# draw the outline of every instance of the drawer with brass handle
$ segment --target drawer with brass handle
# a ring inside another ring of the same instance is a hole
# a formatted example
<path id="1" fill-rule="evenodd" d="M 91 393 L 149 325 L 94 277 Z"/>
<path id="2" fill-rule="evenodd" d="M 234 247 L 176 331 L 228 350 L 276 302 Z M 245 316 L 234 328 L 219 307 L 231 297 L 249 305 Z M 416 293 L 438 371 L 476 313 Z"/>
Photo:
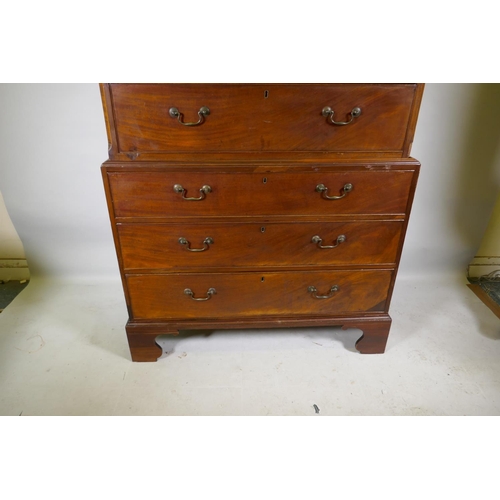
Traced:
<path id="1" fill-rule="evenodd" d="M 318 222 L 287 223 L 281 222 L 245 222 L 234 223 L 222 222 L 170 224 L 117 223 L 124 270 L 203 268 L 226 267 L 263 267 L 345 265 L 395 265 L 403 226 L 403 220 L 390 221 Z"/>
<path id="2" fill-rule="evenodd" d="M 323 271 L 300 272 L 204 273 L 160 274 L 145 275 L 127 275 L 133 319 L 204 318 L 221 318 L 259 316 L 335 315 L 359 312 L 384 312 L 392 274 L 390 270 L 358 271 Z"/>
<path id="3" fill-rule="evenodd" d="M 421 89 L 415 84 L 271 84 L 237 84 L 111 84 L 102 87 L 103 96 L 109 109 L 108 126 L 112 157 L 128 156 L 132 159 L 151 159 L 178 152 L 194 153 L 199 152 L 310 152 L 325 151 L 357 154 L 361 152 L 397 157 L 406 156 L 412 139 L 412 116 L 420 105 Z"/>
<path id="4" fill-rule="evenodd" d="M 115 214 L 117 218 L 144 217 L 153 218 L 182 216 L 202 217 L 207 216 L 316 215 L 405 214 L 408 198 L 415 170 L 385 170 L 305 172 L 272 172 L 263 174 L 240 169 L 232 173 L 188 171 L 171 171 L 166 167 L 164 171 L 109 172 L 108 176 Z"/>

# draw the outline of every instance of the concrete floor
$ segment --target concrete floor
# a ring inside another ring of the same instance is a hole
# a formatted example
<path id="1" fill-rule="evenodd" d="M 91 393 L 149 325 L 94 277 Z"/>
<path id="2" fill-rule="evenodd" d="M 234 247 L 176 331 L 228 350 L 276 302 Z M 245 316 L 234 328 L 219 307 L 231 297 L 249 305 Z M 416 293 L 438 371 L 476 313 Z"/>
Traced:
<path id="1" fill-rule="evenodd" d="M 156 363 L 131 363 L 123 325 L 127 316 L 120 283 L 78 284 L 33 279 L 29 285 L 0 315 L 0 415 L 316 415 L 312 405 L 317 404 L 321 415 L 500 415 L 500 321 L 466 286 L 465 278 L 442 277 L 438 279 L 398 279 L 391 308 L 393 324 L 386 352 L 382 355 L 360 355 L 353 347 L 361 331 L 332 328 L 192 333 L 178 338 L 168 337 L 161 342 L 167 353 Z"/>

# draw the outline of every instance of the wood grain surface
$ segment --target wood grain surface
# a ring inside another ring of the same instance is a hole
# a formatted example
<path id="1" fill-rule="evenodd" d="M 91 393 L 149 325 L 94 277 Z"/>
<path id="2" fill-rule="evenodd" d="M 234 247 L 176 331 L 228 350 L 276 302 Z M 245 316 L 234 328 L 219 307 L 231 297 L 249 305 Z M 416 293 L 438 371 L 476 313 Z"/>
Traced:
<path id="1" fill-rule="evenodd" d="M 277 84 L 273 85 L 191 84 L 112 84 L 109 88 L 109 99 L 112 103 L 112 118 L 116 132 L 117 152 L 147 153 L 209 151 L 306 151 L 387 152 L 401 157 L 416 93 L 416 84 L 359 85 L 345 84 Z M 198 122 L 198 112 L 203 105 L 211 110 L 203 124 L 192 127 L 184 126 L 169 115 L 170 108 L 175 107 L 182 113 L 184 122 Z M 322 109 L 327 106 L 334 110 L 334 121 L 349 122 L 351 110 L 356 107 L 361 108 L 361 115 L 345 126 L 329 124 L 322 114 Z"/>
<path id="2" fill-rule="evenodd" d="M 246 317 L 253 316 L 336 315 L 357 312 L 385 312 L 386 299 L 392 275 L 392 271 L 320 271 L 298 272 L 261 272 L 257 269 L 250 273 L 198 273 L 135 275 L 127 275 L 133 319 L 201 318 Z M 316 287 L 318 295 L 328 295 L 333 285 L 338 285 L 338 291 L 333 293 L 330 299 L 315 299 L 308 290 L 309 285 Z M 215 288 L 216 294 L 206 301 L 196 301 L 184 293 L 184 289 L 191 289 L 196 298 L 205 298 L 210 288 Z"/>
<path id="3" fill-rule="evenodd" d="M 298 173 L 290 172 L 283 173 L 275 172 L 264 174 L 236 171 L 230 174 L 207 171 L 146 172 L 108 173 L 116 217 L 181 217 L 226 216 L 301 215 L 369 214 L 405 214 L 413 171 L 387 169 L 376 171 L 350 171 Z M 199 197 L 202 186 L 209 185 L 211 190 L 202 201 L 186 201 L 173 188 L 178 184 L 186 189 L 185 197 Z M 339 200 L 327 200 L 315 188 L 322 183 L 328 188 L 328 196 L 341 196 L 345 184 L 352 184 L 352 191 Z"/>
<path id="4" fill-rule="evenodd" d="M 335 325 L 364 331 L 356 346 L 361 353 L 384 353 L 391 323 L 388 313 L 420 166 L 410 155 L 424 84 L 100 84 L 110 156 L 101 169 L 129 317 L 126 329 L 133 361 L 155 361 L 162 352 L 154 338 L 163 333 L 175 335 L 185 329 L 232 329 Z M 187 127 L 168 114 L 171 107 L 179 108 L 183 122 L 196 122 L 202 105 L 211 109 L 200 125 Z M 332 124 L 321 112 L 326 105 L 334 109 L 334 120 L 351 122 L 345 125 Z M 334 245 L 341 234 L 346 239 L 334 248 L 322 249 L 311 239 L 317 234 L 325 245 Z M 341 197 L 331 201 L 316 189 L 321 183 L 328 188 L 327 195 Z M 350 112 L 358 106 L 362 113 L 351 121 Z M 208 184 L 210 191 L 202 195 L 200 189 Z M 182 185 L 183 193 L 174 190 L 174 185 Z M 182 199 L 202 196 L 199 201 Z M 178 243 L 184 237 L 188 245 Z"/>
<path id="5" fill-rule="evenodd" d="M 219 268 L 296 266 L 348 266 L 377 264 L 395 265 L 403 221 L 392 221 L 280 223 L 266 222 L 231 223 L 203 222 L 176 224 L 142 224 L 120 223 L 117 226 L 124 267 L 127 272 L 148 269 L 169 269 L 173 270 L 199 268 L 206 269 L 213 267 Z M 321 249 L 311 238 L 317 235 L 323 239 L 321 246 L 338 246 L 328 249 Z M 179 238 L 185 238 L 193 249 L 206 249 L 200 252 L 189 251 L 185 245 L 179 243 Z M 207 237 L 212 238 L 213 244 L 203 244 Z M 337 238 L 343 234 L 345 242 L 337 243 Z"/>

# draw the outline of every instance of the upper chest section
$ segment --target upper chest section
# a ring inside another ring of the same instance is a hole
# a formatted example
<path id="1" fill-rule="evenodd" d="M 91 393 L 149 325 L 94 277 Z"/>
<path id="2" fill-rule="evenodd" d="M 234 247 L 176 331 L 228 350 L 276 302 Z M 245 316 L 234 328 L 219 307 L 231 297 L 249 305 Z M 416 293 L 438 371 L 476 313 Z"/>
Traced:
<path id="1" fill-rule="evenodd" d="M 327 154 L 334 156 L 407 157 L 412 142 L 423 86 L 418 84 L 103 84 L 101 88 L 110 144 L 110 158 L 122 161 L 168 159 L 175 155 L 227 155 L 249 153 L 278 158 L 292 152 L 296 155 Z"/>

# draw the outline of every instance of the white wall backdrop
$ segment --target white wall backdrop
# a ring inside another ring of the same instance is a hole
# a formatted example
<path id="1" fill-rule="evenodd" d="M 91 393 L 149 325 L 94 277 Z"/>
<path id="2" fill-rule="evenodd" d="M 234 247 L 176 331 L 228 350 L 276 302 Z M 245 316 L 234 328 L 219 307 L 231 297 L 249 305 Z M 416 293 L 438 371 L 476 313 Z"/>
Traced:
<path id="1" fill-rule="evenodd" d="M 457 270 L 465 275 L 467 266 L 477 251 L 491 215 L 500 186 L 500 84 L 428 84 L 425 89 L 412 153 L 422 164 L 421 171 L 400 270 L 401 274 L 411 274 L 451 272 Z"/>
<path id="2" fill-rule="evenodd" d="M 107 157 L 107 140 L 98 84 L 6 84 L 0 87 L 0 184 L 7 208 L 23 244 L 32 276 L 41 275 L 72 278 L 116 275 L 118 270 L 113 246 L 99 167 Z"/>
<path id="3" fill-rule="evenodd" d="M 56 278 L 96 280 L 106 278 L 118 278 L 118 271 L 99 167 L 107 157 L 107 141 L 98 84 L 2 84 L 0 90 L 0 189 L 3 194 L 8 211 L 24 245 L 32 276 L 51 276 Z M 428 84 L 425 90 L 412 155 L 423 163 L 401 265 L 400 276 L 457 272 L 465 274 L 466 268 L 479 246 L 500 187 L 500 85 L 466 84 Z"/>

